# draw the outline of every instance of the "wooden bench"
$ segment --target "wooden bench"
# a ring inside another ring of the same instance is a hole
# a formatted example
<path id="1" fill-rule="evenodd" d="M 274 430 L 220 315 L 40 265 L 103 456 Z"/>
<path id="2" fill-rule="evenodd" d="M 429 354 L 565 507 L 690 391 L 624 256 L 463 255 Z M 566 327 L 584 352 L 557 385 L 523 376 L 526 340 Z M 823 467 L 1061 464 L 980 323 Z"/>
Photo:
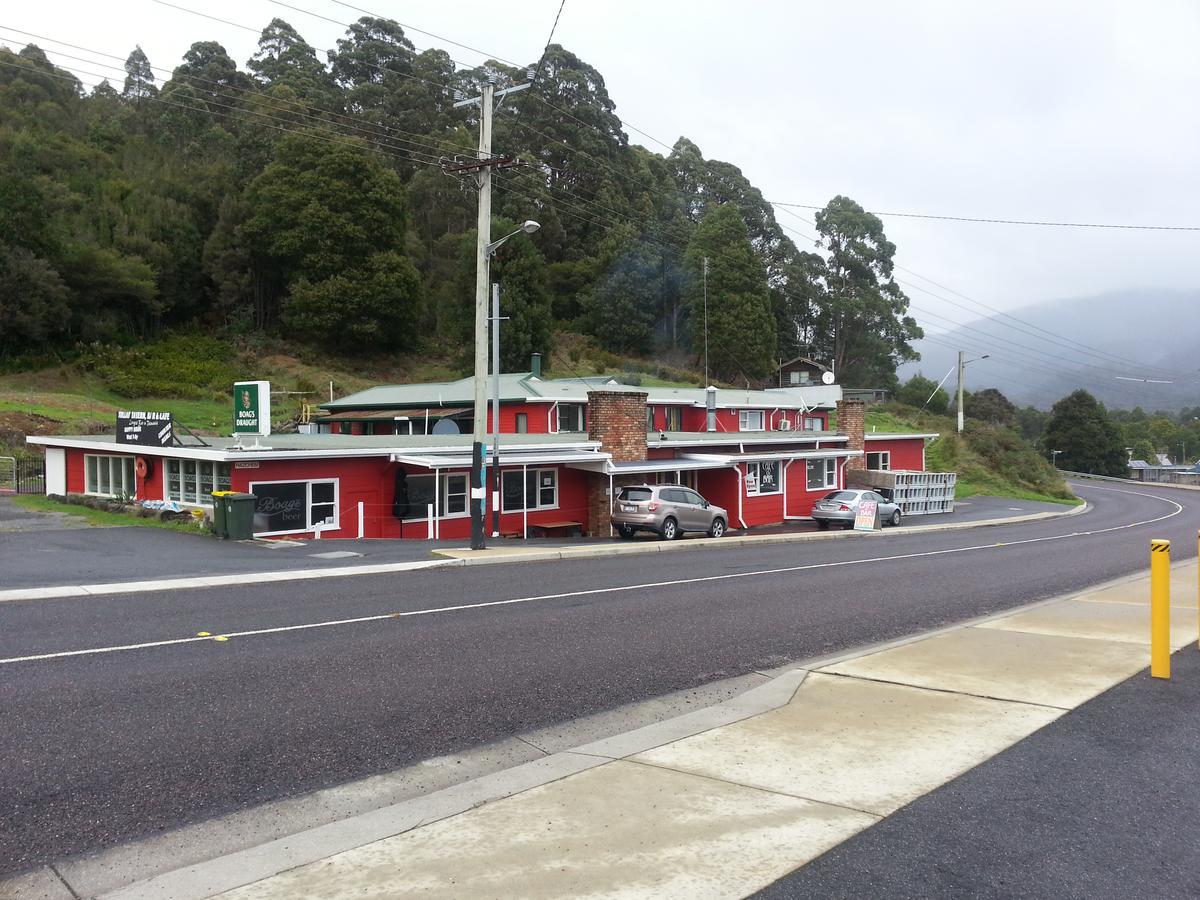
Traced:
<path id="1" fill-rule="evenodd" d="M 582 535 L 583 523 L 576 521 L 552 521 L 552 522 L 530 523 L 529 528 L 533 535 L 539 537 L 560 536 L 568 537 Z"/>

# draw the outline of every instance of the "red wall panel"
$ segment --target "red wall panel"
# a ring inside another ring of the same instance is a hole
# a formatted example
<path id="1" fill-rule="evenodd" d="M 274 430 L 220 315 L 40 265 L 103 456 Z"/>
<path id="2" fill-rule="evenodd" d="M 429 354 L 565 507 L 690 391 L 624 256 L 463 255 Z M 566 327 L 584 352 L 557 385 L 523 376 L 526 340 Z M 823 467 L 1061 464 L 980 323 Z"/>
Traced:
<path id="1" fill-rule="evenodd" d="M 877 452 L 886 451 L 890 453 L 890 469 L 895 470 L 924 471 L 923 459 L 924 439 L 920 438 L 907 439 L 903 438 L 882 440 L 869 440 L 865 442 L 865 448 L 867 452 Z"/>

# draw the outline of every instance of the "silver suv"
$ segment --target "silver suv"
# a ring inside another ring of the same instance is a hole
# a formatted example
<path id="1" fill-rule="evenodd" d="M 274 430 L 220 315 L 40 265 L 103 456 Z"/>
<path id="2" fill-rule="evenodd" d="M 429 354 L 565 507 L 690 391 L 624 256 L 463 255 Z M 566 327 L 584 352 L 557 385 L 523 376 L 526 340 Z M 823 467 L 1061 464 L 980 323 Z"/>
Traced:
<path id="1" fill-rule="evenodd" d="M 686 532 L 705 532 L 712 537 L 720 537 L 726 533 L 729 515 L 725 509 L 711 504 L 695 491 L 681 485 L 639 485 L 622 487 L 613 505 L 612 522 L 622 538 L 631 538 L 639 530 L 656 532 L 665 540 L 673 540 Z"/>

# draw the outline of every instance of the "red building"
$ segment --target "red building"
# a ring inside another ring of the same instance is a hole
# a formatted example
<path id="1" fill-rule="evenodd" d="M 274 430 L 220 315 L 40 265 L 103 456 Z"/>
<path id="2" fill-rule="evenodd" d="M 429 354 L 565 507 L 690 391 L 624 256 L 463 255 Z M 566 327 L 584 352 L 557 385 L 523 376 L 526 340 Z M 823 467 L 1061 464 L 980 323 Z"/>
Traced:
<path id="1" fill-rule="evenodd" d="M 729 511 L 733 529 L 807 518 L 818 496 L 845 485 L 847 467 L 924 470 L 924 435 L 864 434 L 861 402 L 842 403 L 837 385 L 763 391 L 638 387 L 603 378 L 544 380 L 535 372 L 500 377 L 499 491 L 492 491 L 488 507 L 501 509 L 500 532 L 523 536 L 539 526 L 570 527 L 595 535 L 610 534 L 609 511 L 614 489 L 626 483 L 684 483 Z M 451 383 L 376 387 L 324 405 L 310 434 L 276 434 L 261 438 L 190 438 L 166 447 L 122 445 L 111 435 L 28 437 L 47 450 L 47 493 L 124 497 L 196 507 L 211 506 L 211 491 L 228 489 L 256 494 L 255 534 L 262 536 L 465 539 L 469 534 L 468 501 L 473 386 L 470 378 Z M 838 406 L 841 432 L 827 431 L 829 411 Z"/>

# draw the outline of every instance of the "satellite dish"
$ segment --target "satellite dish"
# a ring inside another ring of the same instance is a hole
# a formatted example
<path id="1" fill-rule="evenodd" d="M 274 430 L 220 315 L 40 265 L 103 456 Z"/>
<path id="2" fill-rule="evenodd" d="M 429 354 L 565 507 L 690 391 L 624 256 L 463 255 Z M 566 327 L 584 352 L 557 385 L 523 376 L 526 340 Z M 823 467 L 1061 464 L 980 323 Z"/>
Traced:
<path id="1" fill-rule="evenodd" d="M 832 385 L 835 381 L 835 376 L 833 372 L 829 371 L 823 371 L 821 378 L 822 383 L 826 385 Z"/>
<path id="2" fill-rule="evenodd" d="M 457 434 L 461 433 L 459 426 L 453 419 L 447 418 L 442 418 L 432 427 L 432 433 L 441 435 L 444 434 Z"/>

